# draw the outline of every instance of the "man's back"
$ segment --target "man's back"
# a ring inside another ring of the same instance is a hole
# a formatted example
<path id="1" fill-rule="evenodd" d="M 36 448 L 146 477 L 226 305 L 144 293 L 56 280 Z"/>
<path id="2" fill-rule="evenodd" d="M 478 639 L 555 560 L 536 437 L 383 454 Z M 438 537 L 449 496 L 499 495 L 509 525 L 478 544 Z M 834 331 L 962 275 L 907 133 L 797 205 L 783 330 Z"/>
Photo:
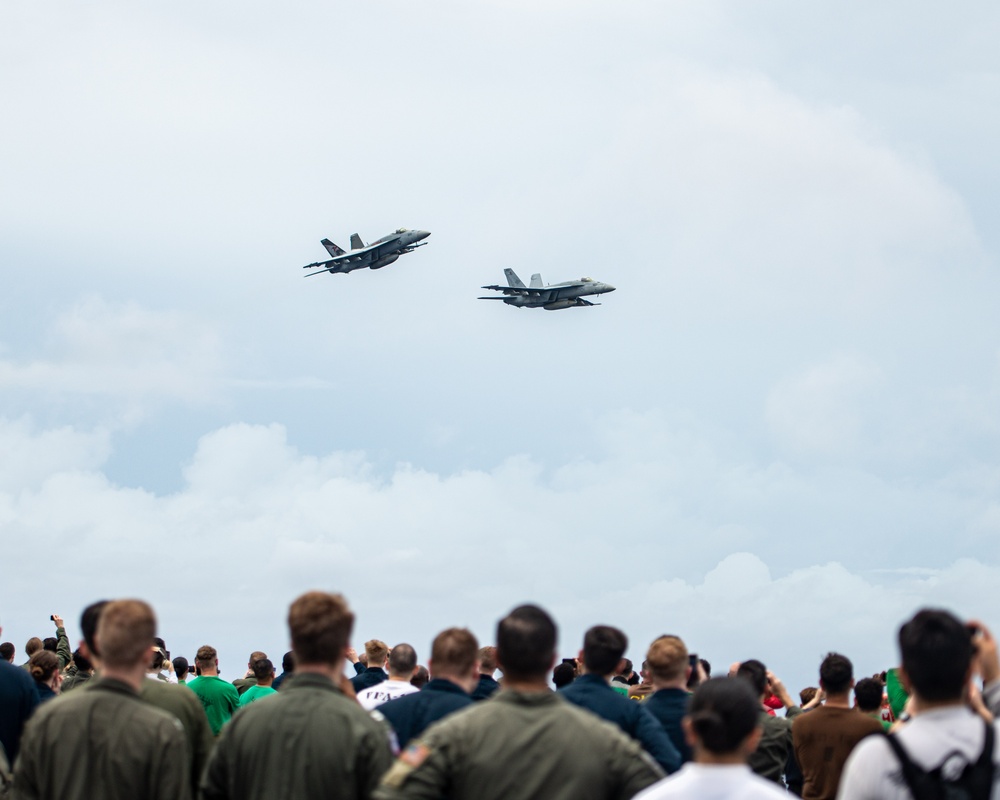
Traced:
<path id="1" fill-rule="evenodd" d="M 680 755 L 682 763 L 686 763 L 692 760 L 692 751 L 687 742 L 681 725 L 681 721 L 687 712 L 690 701 L 690 694 L 682 689 L 672 688 L 663 688 L 649 695 L 643 702 L 643 706 L 661 725 Z"/>
<path id="2" fill-rule="evenodd" d="M 792 735 L 791 728 L 793 719 L 803 712 L 799 706 L 788 707 L 785 717 L 772 716 L 761 710 L 760 719 L 763 732 L 757 748 L 748 758 L 749 767 L 757 774 L 778 784 L 782 784 L 782 777 L 788 757 L 792 750 Z"/>
<path id="3" fill-rule="evenodd" d="M 214 735 L 218 736 L 223 726 L 228 722 L 239 706 L 239 694 L 236 688 L 216 675 L 207 676 L 203 675 L 188 682 L 187 686 L 199 699 L 205 711 Z"/>
<path id="4" fill-rule="evenodd" d="M 180 723 L 184 730 L 190 757 L 190 769 L 192 796 L 197 793 L 198 782 L 203 771 L 213 744 L 213 734 L 206 714 L 198 698 L 184 686 L 148 679 L 143 682 L 140 692 L 140 700 L 173 715 Z M 86 684 L 86 690 L 92 690 L 96 683 L 92 680 Z"/>
<path id="5" fill-rule="evenodd" d="M 965 764 L 974 763 L 982 752 L 985 736 L 985 722 L 964 706 L 954 705 L 944 708 L 922 712 L 895 734 L 911 760 L 924 770 L 933 770 L 947 760 L 959 773 Z M 901 766 L 884 736 L 872 736 L 859 743 L 848 758 L 842 775 L 837 797 L 846 800 L 910 800 L 911 796 L 903 780 Z M 994 771 L 992 799 L 1000 799 L 1000 768 Z M 994 747 L 993 764 L 1000 767 L 1000 743 Z M 995 723 L 996 741 L 1000 742 L 1000 724 Z"/>
<path id="6" fill-rule="evenodd" d="M 544 798 L 548 800 L 624 800 L 657 781 L 663 773 L 639 745 L 616 728 L 550 692 L 519 692 L 504 690 L 486 703 L 478 703 L 430 727 L 423 736 L 413 741 L 385 777 L 375 796 L 380 800 L 403 798 L 439 798 L 445 794 L 452 800 L 507 800 L 511 798 Z"/>
<path id="7" fill-rule="evenodd" d="M 878 721 L 853 708 L 834 706 L 823 706 L 795 718 L 792 727 L 795 755 L 803 776 L 803 788 L 802 797 L 808 800 L 833 800 L 836 796 L 841 774 L 846 760 L 857 743 L 867 735 L 881 732 L 882 726 Z"/>
<path id="8" fill-rule="evenodd" d="M 365 710 L 371 710 L 385 703 L 403 696 L 420 691 L 408 681 L 390 678 L 357 693 L 357 700 Z"/>
<path id="9" fill-rule="evenodd" d="M 659 722 L 644 708 L 644 704 L 636 703 L 615 692 L 600 675 L 584 674 L 558 692 L 567 700 L 617 725 L 625 733 L 637 741 L 661 766 L 668 773 L 676 771 L 681 766 L 681 757 Z"/>
<path id="10" fill-rule="evenodd" d="M 404 748 L 411 739 L 418 736 L 433 723 L 470 705 L 473 701 L 465 691 L 452 681 L 435 677 L 423 689 L 379 706 L 377 710 L 387 719 L 395 731 L 400 748 Z"/>
<path id="11" fill-rule="evenodd" d="M 238 798 L 242 800 L 272 800 L 276 798 L 341 798 L 345 800 L 368 797 L 392 759 L 385 729 L 338 690 L 328 678 L 303 672 L 290 678 L 279 693 L 245 708 L 225 727 L 212 755 L 202 783 L 202 799 Z"/>
<path id="12" fill-rule="evenodd" d="M 7 662 L 0 660 L 0 730 L 0 745 L 4 748 L 9 761 L 13 762 L 16 757 L 22 732 L 25 724 L 40 701 L 35 682 L 26 671 Z"/>
<path id="13" fill-rule="evenodd" d="M 81 800 L 92 798 L 107 800 L 172 800 L 191 797 L 185 739 L 179 722 L 165 713 L 142 702 L 132 689 L 120 681 L 104 679 L 94 682 L 89 691 L 79 691 L 53 701 L 37 711 L 26 728 L 15 773 L 13 798 L 24 799 Z"/>

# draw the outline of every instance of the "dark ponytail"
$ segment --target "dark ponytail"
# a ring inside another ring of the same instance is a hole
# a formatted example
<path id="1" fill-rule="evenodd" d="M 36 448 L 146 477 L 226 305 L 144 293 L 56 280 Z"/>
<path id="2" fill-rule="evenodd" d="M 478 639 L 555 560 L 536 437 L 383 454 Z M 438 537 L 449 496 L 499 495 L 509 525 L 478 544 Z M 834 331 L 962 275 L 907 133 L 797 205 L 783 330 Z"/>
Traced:
<path id="1" fill-rule="evenodd" d="M 733 753 L 758 724 L 760 709 L 759 699 L 755 697 L 747 681 L 736 678 L 713 678 L 700 685 L 693 695 L 688 715 L 693 732 L 705 749 L 714 754 L 721 755 Z"/>

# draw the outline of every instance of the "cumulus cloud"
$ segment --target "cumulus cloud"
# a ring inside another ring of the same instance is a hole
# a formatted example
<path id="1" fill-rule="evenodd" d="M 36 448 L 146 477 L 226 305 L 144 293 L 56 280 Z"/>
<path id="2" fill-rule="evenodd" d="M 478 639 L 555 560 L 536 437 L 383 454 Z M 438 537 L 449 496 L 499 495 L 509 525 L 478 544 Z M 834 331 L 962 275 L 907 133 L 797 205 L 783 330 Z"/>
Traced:
<path id="1" fill-rule="evenodd" d="M 945 558 L 946 566 L 930 566 L 896 531 L 880 531 L 898 556 L 887 573 L 848 550 L 833 559 L 815 559 L 816 551 L 787 552 L 792 530 L 771 528 L 765 536 L 737 484 L 756 468 L 755 489 L 789 505 L 810 479 L 712 457 L 694 470 L 686 447 L 654 447 L 633 463 L 610 452 L 605 460 L 547 470 L 528 457 L 514 457 L 490 469 L 441 474 L 404 463 L 380 473 L 361 452 L 303 453 L 289 443 L 283 425 L 231 425 L 204 435 L 184 472 L 184 486 L 173 494 L 159 494 L 112 483 L 102 472 L 108 437 L 71 431 L 26 431 L 24 423 L 5 422 L 0 430 L 36 476 L 31 482 L 11 472 L 0 485 L 0 524 L 7 554 L 3 595 L 5 627 L 16 640 L 36 632 L 40 601 L 70 616 L 95 596 L 140 595 L 156 603 L 173 648 L 181 652 L 212 640 L 232 665 L 255 647 L 283 650 L 282 614 L 289 600 L 307 587 L 326 587 L 345 592 L 359 612 L 359 638 L 409 639 L 424 647 L 439 627 L 468 624 L 487 640 L 498 615 L 519 601 L 534 600 L 550 607 L 563 624 L 563 650 L 573 653 L 586 626 L 602 621 L 622 626 L 633 638 L 632 656 L 641 658 L 641 644 L 667 629 L 679 633 L 719 666 L 731 659 L 760 654 L 806 682 L 823 648 L 855 652 L 871 671 L 892 661 L 891 628 L 920 603 L 953 605 L 965 613 L 987 613 L 1000 575 L 992 562 Z M 680 438 L 648 415 L 626 415 L 634 429 L 652 431 L 660 445 Z M 36 594 L 36 566 L 54 566 L 43 602 Z M 718 490 L 701 488 L 701 504 L 685 497 L 711 474 Z M 926 514 L 935 504 L 913 493 L 914 515 Z M 643 451 L 642 433 L 619 445 L 630 454 Z M 968 522 L 974 528 L 996 513 L 984 497 L 981 515 Z"/>

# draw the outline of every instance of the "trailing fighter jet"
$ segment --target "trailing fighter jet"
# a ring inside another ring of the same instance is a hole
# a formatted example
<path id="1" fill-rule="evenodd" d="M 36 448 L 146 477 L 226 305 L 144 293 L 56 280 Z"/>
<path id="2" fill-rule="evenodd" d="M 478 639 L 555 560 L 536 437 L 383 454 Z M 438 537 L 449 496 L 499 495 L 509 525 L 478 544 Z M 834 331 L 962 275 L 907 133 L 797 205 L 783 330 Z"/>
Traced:
<path id="1" fill-rule="evenodd" d="M 305 277 L 323 273 L 347 273 L 362 268 L 379 269 L 397 260 L 400 255 L 411 252 L 426 243 L 417 244 L 431 234 L 426 231 L 401 228 L 392 233 L 366 246 L 357 233 L 351 235 L 351 251 L 346 251 L 327 239 L 320 240 L 331 256 L 328 261 L 311 263 L 302 268 L 307 269 L 322 267 L 317 272 L 309 273 Z"/>
<path id="2" fill-rule="evenodd" d="M 512 269 L 504 269 L 509 286 L 491 285 L 480 288 L 503 292 L 504 297 L 493 296 L 481 297 L 477 299 L 501 300 L 507 304 L 519 307 L 541 307 L 547 310 L 556 310 L 573 307 L 593 306 L 599 304 L 584 300 L 583 296 L 596 295 L 614 291 L 616 287 L 585 277 L 577 281 L 570 281 L 556 284 L 544 285 L 540 274 L 532 275 L 529 286 L 525 285 Z"/>

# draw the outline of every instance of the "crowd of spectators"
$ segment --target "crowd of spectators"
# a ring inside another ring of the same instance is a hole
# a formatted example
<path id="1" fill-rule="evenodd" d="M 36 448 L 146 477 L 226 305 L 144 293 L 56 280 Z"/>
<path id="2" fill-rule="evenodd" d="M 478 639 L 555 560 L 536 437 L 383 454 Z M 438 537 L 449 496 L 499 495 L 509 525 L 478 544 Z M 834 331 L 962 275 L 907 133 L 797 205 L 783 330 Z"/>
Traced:
<path id="1" fill-rule="evenodd" d="M 434 637 L 425 667 L 412 644 L 368 640 L 360 653 L 350 645 L 355 617 L 342 595 L 308 591 L 292 603 L 287 616 L 292 650 L 282 656 L 280 675 L 266 652 L 252 651 L 244 675 L 231 682 L 220 677 L 217 650 L 206 643 L 189 659 L 172 655 L 157 634 L 154 610 L 142 600 L 99 601 L 82 610 L 82 642 L 71 652 L 62 618 L 54 614 L 55 637 L 29 639 L 20 665 L 12 642 L 0 643 L 0 795 L 26 799 L 127 798 L 372 798 L 376 800 L 532 798 L 586 800 L 608 798 L 840 798 L 865 800 L 943 798 L 1000 798 L 995 714 L 1000 713 L 1000 658 L 996 641 L 983 623 L 962 621 L 946 610 L 922 609 L 898 629 L 899 665 L 858 681 L 848 656 L 829 652 L 818 666 L 817 685 L 800 689 L 797 703 L 783 682 L 756 657 L 734 662 L 725 677 L 712 677 L 711 663 L 694 655 L 680 637 L 664 634 L 649 644 L 639 671 L 625 656 L 629 639 L 617 628 L 598 624 L 588 630 L 575 657 L 557 659 L 555 621 L 538 606 L 519 606 L 498 622 L 495 643 L 482 646 L 467 628 L 447 628 Z"/>

